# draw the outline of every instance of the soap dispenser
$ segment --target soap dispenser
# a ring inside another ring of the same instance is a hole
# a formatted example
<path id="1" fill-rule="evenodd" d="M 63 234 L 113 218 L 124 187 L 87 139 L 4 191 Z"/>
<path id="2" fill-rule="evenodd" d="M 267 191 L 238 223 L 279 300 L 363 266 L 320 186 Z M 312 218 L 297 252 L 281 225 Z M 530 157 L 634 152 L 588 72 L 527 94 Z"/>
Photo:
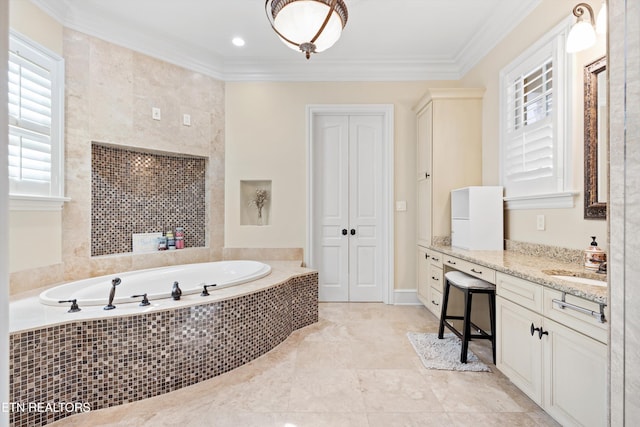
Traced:
<path id="1" fill-rule="evenodd" d="M 596 236 L 591 236 L 592 241 L 588 247 L 584 252 L 584 264 L 585 268 L 589 270 L 593 270 L 597 271 L 602 263 L 606 261 L 606 254 L 602 249 L 598 247 L 598 243 L 596 241 Z"/>

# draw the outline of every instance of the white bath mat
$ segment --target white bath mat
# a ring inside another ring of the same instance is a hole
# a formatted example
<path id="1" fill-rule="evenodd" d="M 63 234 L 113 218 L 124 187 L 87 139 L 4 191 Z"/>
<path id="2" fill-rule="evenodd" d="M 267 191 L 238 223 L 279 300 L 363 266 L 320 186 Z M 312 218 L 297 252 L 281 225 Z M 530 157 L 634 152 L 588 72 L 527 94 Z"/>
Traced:
<path id="1" fill-rule="evenodd" d="M 409 340 L 427 369 L 464 371 L 485 372 L 491 372 L 488 366 L 481 362 L 471 350 L 468 350 L 466 364 L 460 363 L 461 345 L 461 340 L 452 334 L 445 334 L 442 339 L 438 339 L 437 333 L 424 333 L 408 332 L 407 335 Z"/>

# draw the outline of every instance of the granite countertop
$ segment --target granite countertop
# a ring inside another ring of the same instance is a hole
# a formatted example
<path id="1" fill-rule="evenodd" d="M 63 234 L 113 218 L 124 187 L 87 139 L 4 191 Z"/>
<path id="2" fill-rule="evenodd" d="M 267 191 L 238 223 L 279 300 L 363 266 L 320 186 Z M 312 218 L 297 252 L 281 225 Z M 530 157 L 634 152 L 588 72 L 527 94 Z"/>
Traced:
<path id="1" fill-rule="evenodd" d="M 449 246 L 431 245 L 430 249 L 435 250 L 453 256 L 517 277 L 560 291 L 598 303 L 607 305 L 608 291 L 607 286 L 587 285 L 554 278 L 551 274 L 572 275 L 599 280 L 606 280 L 606 276 L 587 270 L 577 263 L 563 261 L 555 257 L 551 252 L 548 256 L 532 255 L 510 250 L 465 250 Z"/>

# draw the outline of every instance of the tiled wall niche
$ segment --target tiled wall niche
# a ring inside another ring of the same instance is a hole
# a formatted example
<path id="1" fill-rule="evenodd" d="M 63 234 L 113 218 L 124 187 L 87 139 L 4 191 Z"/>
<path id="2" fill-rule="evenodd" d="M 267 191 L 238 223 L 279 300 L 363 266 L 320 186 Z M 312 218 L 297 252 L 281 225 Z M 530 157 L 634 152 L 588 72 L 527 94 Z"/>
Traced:
<path id="1" fill-rule="evenodd" d="M 318 321 L 318 276 L 316 272 L 309 272 L 290 278 L 270 287 L 232 298 L 193 306 L 126 316 L 70 322 L 11 334 L 9 341 L 9 361 L 10 402 L 25 404 L 32 402 L 54 402 L 88 404 L 91 411 L 164 394 L 211 378 L 241 366 L 269 351 L 285 340 L 294 331 Z M 69 412 L 11 411 L 10 425 L 16 427 L 42 426 L 73 414 Z"/>
<path id="2" fill-rule="evenodd" d="M 240 210 L 240 225 L 256 225 L 261 226 L 270 224 L 272 197 L 272 180 L 240 180 L 240 199 L 241 203 Z M 258 208 L 256 204 L 257 194 L 258 191 L 266 192 L 266 200 L 264 201 L 259 217 L 258 212 Z"/>
<path id="3" fill-rule="evenodd" d="M 206 217 L 205 192 L 206 158 L 165 153 L 161 154 L 105 145 L 93 142 L 92 146 L 91 165 L 91 256 L 97 256 L 132 252 L 132 233 L 157 233 L 183 226 L 185 247 L 205 247 Z"/>

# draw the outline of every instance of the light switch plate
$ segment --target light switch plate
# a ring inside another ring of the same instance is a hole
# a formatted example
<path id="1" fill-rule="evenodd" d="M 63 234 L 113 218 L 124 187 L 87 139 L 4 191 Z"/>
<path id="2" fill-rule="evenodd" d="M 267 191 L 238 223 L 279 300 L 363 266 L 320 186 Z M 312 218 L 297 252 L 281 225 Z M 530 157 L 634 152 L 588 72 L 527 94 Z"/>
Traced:
<path id="1" fill-rule="evenodd" d="M 407 209 L 407 202 L 405 201 L 396 201 L 396 211 L 406 211 Z"/>
<path id="2" fill-rule="evenodd" d="M 152 109 L 152 118 L 155 120 L 161 120 L 161 112 L 160 108 L 154 107 Z"/>

